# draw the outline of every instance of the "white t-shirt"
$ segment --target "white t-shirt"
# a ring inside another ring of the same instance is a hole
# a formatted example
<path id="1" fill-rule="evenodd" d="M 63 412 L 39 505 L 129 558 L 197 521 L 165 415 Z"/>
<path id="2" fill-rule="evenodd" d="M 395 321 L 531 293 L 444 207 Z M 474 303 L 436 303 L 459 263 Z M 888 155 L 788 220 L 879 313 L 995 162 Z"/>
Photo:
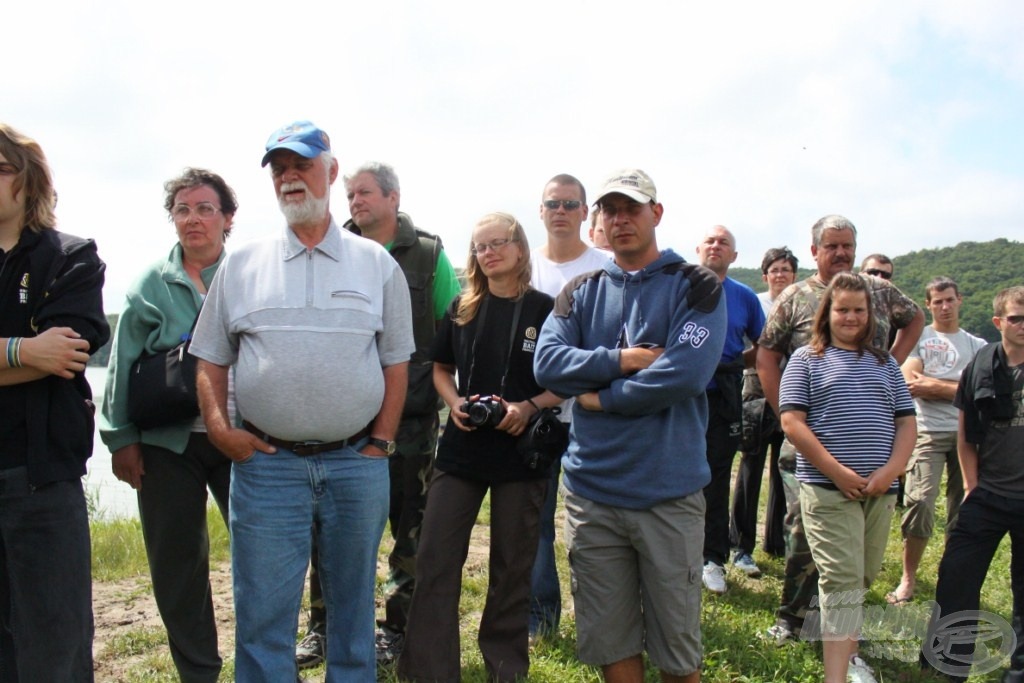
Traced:
<path id="1" fill-rule="evenodd" d="M 587 247 L 586 251 L 574 260 L 562 263 L 557 263 L 542 255 L 539 247 L 532 250 L 531 255 L 532 272 L 531 277 L 531 284 L 534 288 L 555 298 L 568 282 L 579 275 L 603 268 L 610 258 L 609 253 L 592 247 Z"/>
<path id="2" fill-rule="evenodd" d="M 768 291 L 758 293 L 757 296 L 761 304 L 765 316 L 767 317 L 770 312 L 774 300 L 771 296 L 770 290 Z"/>
<path id="3" fill-rule="evenodd" d="M 602 269 L 610 257 L 610 253 L 590 246 L 576 259 L 562 263 L 557 263 L 542 255 L 539 247 L 531 250 L 531 285 L 538 290 L 556 298 L 569 281 L 582 274 Z M 564 422 L 571 422 L 572 407 L 574 399 L 570 398 L 561 404 L 560 419 Z"/>
<path id="4" fill-rule="evenodd" d="M 921 359 L 924 376 L 944 380 L 959 381 L 962 371 L 974 356 L 987 342 L 961 329 L 954 333 L 937 332 L 932 325 L 927 325 L 907 358 Z M 919 431 L 936 432 L 956 432 L 958 427 L 958 411 L 950 401 L 916 398 L 915 402 L 917 413 L 917 425 Z"/>

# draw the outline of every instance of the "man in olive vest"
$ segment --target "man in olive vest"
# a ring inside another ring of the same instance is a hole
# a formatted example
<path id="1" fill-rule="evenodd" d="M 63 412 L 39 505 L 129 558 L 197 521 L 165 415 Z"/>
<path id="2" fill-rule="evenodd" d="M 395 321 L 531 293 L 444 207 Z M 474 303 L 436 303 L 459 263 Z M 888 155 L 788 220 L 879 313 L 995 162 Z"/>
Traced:
<path id="1" fill-rule="evenodd" d="M 389 525 L 395 544 L 389 558 L 389 574 L 385 590 L 385 615 L 377 630 L 377 657 L 379 665 L 396 661 L 403 645 L 406 617 L 414 586 L 416 554 L 431 468 L 438 432 L 438 399 L 432 382 L 432 364 L 427 358 L 437 323 L 461 287 L 439 237 L 415 227 L 410 216 L 399 211 L 400 187 L 394 169 L 383 163 L 369 161 L 344 178 L 351 217 L 344 227 L 384 246 L 398 263 L 408 282 L 412 307 L 414 337 L 416 349 L 410 361 L 408 391 L 401 421 L 396 438 L 396 449 L 390 456 L 390 496 Z M 310 577 L 311 608 L 307 634 L 296 648 L 296 660 L 301 668 L 313 667 L 322 661 L 326 618 L 316 570 L 316 550 L 314 546 Z"/>

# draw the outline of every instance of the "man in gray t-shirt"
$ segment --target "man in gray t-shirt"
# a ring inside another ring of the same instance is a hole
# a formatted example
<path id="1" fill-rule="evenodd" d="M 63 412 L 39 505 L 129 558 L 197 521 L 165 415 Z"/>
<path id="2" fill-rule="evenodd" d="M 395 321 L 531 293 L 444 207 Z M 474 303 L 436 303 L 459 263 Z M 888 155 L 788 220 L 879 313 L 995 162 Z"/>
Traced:
<path id="1" fill-rule="evenodd" d="M 918 437 L 906 472 L 905 495 L 906 510 L 902 518 L 903 550 L 903 572 L 900 584 L 885 597 L 890 604 L 906 603 L 914 597 L 917 570 L 934 527 L 936 502 L 938 498 L 943 471 L 947 473 L 946 494 L 946 537 L 954 526 L 963 495 L 963 487 L 957 452 L 957 410 L 952 403 L 961 373 L 976 353 L 987 342 L 959 328 L 959 312 L 962 302 L 957 284 L 949 277 L 937 277 L 926 286 L 926 305 L 932 316 L 932 324 L 926 327 L 901 368 L 916 405 Z"/>
<path id="2" fill-rule="evenodd" d="M 313 530 L 320 552 L 319 568 L 327 609 L 327 680 L 375 680 L 374 603 L 377 552 L 387 518 L 389 494 L 388 456 L 395 452 L 395 436 L 406 394 L 408 362 L 413 349 L 409 288 L 398 264 L 381 245 L 338 228 L 329 211 L 330 188 L 339 173 L 327 134 L 306 120 L 278 129 L 269 139 L 262 165 L 269 164 L 276 195 L 288 226 L 280 236 L 249 243 L 226 255 L 211 286 L 190 349 L 198 357 L 197 390 L 210 441 L 233 461 L 230 495 L 233 585 L 237 627 L 235 673 L 240 681 L 295 681 L 295 632 Z M 227 411 L 227 377 L 232 368 L 242 429 L 231 423 Z"/>

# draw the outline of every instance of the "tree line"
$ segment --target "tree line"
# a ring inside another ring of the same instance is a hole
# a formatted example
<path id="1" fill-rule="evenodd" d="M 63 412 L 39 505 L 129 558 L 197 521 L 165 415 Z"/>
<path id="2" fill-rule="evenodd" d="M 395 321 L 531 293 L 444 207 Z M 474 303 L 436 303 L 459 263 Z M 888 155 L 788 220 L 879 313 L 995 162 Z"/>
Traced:
<path id="1" fill-rule="evenodd" d="M 947 276 L 956 281 L 963 299 L 960 315 L 961 327 L 973 334 L 989 341 L 998 341 L 999 335 L 992 322 L 992 299 L 998 291 L 1009 286 L 1024 285 L 1024 243 L 1000 238 L 987 242 L 962 242 L 952 247 L 921 250 L 898 256 L 892 256 L 894 267 L 894 283 L 907 295 L 923 306 L 925 298 L 925 287 L 934 277 Z M 760 292 L 767 290 L 759 269 L 743 268 L 731 268 L 728 275 Z M 798 272 L 798 279 L 806 278 L 815 271 L 801 267 Z M 930 314 L 925 316 L 930 324 Z"/>

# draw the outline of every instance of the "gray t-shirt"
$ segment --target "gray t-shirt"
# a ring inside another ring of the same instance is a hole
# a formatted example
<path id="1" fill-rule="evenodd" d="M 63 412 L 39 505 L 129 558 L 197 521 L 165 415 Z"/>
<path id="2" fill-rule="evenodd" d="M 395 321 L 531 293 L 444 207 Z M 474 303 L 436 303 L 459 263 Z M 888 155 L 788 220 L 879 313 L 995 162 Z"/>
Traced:
<path id="1" fill-rule="evenodd" d="M 384 394 L 383 368 L 408 361 L 414 349 L 409 294 L 405 279 L 395 260 L 378 244 L 339 229 L 333 220 L 324 238 L 315 248 L 307 250 L 289 228 L 280 237 L 248 243 L 228 254 L 217 272 L 199 320 L 190 352 L 217 365 L 235 365 L 235 391 L 240 415 L 274 437 L 289 440 L 335 441 L 347 438 L 367 425 L 379 413 Z"/>
<path id="2" fill-rule="evenodd" d="M 931 324 L 924 328 L 918 341 L 912 349 L 908 357 L 920 360 L 923 366 L 923 374 L 928 377 L 943 380 L 959 381 L 962 372 L 974 356 L 987 342 L 963 330 L 952 333 L 937 332 Z M 956 432 L 958 427 L 958 411 L 951 401 L 916 398 L 915 403 L 917 410 L 917 427 L 920 432 Z"/>

